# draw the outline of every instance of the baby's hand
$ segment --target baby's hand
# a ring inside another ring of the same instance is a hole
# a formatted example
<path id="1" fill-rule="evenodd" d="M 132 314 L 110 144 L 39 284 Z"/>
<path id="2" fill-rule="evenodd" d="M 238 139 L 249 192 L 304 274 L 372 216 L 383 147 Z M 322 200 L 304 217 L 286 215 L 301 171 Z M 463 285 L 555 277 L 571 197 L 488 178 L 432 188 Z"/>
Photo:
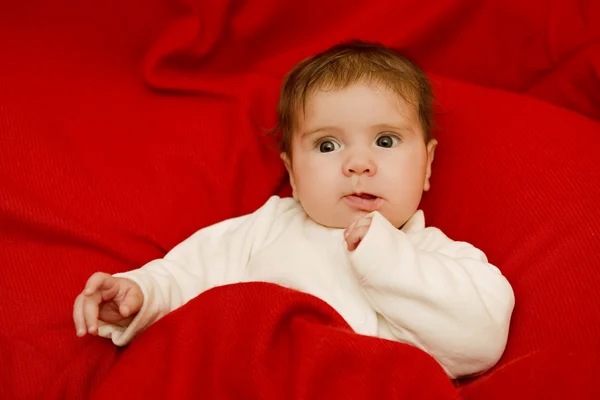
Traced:
<path id="1" fill-rule="evenodd" d="M 94 335 L 98 335 L 98 320 L 126 326 L 140 309 L 143 302 L 143 295 L 139 286 L 129 279 L 117 278 L 105 273 L 98 272 L 92 275 L 88 280 L 82 293 L 78 295 L 74 303 L 73 316 L 77 336 L 81 337 L 88 333 Z"/>
<path id="2" fill-rule="evenodd" d="M 344 235 L 347 245 L 348 251 L 354 251 L 358 246 L 368 231 L 372 220 L 372 216 L 365 216 L 355 221 L 345 230 Z"/>

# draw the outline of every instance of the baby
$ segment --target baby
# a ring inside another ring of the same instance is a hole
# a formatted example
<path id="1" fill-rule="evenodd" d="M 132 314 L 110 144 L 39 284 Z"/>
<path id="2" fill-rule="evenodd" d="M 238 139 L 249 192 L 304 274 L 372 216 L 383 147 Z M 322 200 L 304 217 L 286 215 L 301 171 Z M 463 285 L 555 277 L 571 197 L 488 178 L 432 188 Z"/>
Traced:
<path id="1" fill-rule="evenodd" d="M 357 333 L 403 342 L 417 347 L 433 356 L 451 378 L 482 373 L 496 364 L 505 349 L 515 299 L 510 284 L 496 267 L 488 263 L 484 253 L 466 242 L 455 242 L 435 227 L 425 227 L 424 213 L 418 208 L 423 192 L 430 188 L 431 167 L 437 142 L 432 136 L 432 90 L 425 74 L 408 60 L 382 45 L 358 42 L 337 45 L 300 63 L 286 77 L 279 100 L 277 132 L 281 132 L 281 156 L 288 171 L 294 198 L 272 197 L 254 213 L 218 223 L 200 230 L 171 250 L 164 258 L 151 261 L 139 269 L 113 275 L 98 272 L 92 275 L 75 301 L 73 315 L 77 336 L 89 334 L 110 338 L 118 346 L 126 345 L 153 323 L 212 287 L 240 282 L 266 281 L 311 294 L 331 305 Z"/>

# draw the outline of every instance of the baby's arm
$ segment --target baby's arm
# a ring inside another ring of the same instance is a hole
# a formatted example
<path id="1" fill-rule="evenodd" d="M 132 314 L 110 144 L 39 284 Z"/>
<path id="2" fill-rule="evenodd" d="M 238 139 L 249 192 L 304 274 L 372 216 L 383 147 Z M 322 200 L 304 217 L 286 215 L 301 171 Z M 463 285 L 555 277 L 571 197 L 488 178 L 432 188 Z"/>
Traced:
<path id="1" fill-rule="evenodd" d="M 514 301 L 514 294 L 509 283 L 496 267 L 488 263 L 485 254 L 468 243 L 452 241 L 437 228 L 428 228 L 406 233 L 393 227 L 384 217 L 375 212 L 369 231 L 356 250 L 350 254 L 350 260 L 368 298 L 375 310 L 387 320 L 393 334 L 398 340 L 417 346 L 432 355 L 444 368 L 450 377 L 454 378 L 483 372 L 497 363 L 505 349 Z"/>
<path id="2" fill-rule="evenodd" d="M 264 206 L 252 214 L 224 221 L 200 230 L 173 248 L 164 258 L 151 261 L 138 269 L 113 275 L 117 277 L 130 279 L 138 284 L 142 291 L 144 300 L 140 310 L 130 324 L 125 326 L 100 322 L 98 335 L 111 339 L 115 344 L 121 346 L 127 344 L 137 335 L 166 314 L 180 307 L 201 293 L 213 287 L 243 281 L 245 268 L 251 255 L 261 247 L 277 217 L 285 208 L 289 208 L 291 204 L 287 199 L 282 200 L 273 196 Z"/>

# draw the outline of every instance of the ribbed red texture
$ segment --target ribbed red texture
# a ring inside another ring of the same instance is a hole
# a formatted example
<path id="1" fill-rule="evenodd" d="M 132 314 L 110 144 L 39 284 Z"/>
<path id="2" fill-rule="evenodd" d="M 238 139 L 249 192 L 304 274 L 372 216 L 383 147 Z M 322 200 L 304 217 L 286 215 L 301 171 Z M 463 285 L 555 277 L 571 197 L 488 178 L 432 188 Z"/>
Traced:
<path id="1" fill-rule="evenodd" d="M 116 395 L 139 388 L 140 393 L 192 393 L 215 399 L 245 390 L 259 398 L 544 398 L 596 398 L 600 333 L 600 160 L 600 80 L 598 1 L 432 0 L 426 6 L 414 1 L 222 1 L 203 0 L 5 1 L 0 2 L 0 399 L 86 398 L 95 393 Z M 497 368 L 482 377 L 453 387 L 429 357 L 407 346 L 352 335 L 331 309 L 314 298 L 262 284 L 218 289 L 200 297 L 145 333 L 129 350 L 117 350 L 106 339 L 76 339 L 71 318 L 72 301 L 92 271 L 115 272 L 133 268 L 161 255 L 197 229 L 225 218 L 253 211 L 273 193 L 290 193 L 273 141 L 264 135 L 273 125 L 276 99 L 283 74 L 298 60 L 348 37 L 381 41 L 410 55 L 431 73 L 440 102 L 439 137 L 432 186 L 423 201 L 427 222 L 441 228 L 455 239 L 469 241 L 482 248 L 513 284 L 517 300 L 508 348 Z"/>

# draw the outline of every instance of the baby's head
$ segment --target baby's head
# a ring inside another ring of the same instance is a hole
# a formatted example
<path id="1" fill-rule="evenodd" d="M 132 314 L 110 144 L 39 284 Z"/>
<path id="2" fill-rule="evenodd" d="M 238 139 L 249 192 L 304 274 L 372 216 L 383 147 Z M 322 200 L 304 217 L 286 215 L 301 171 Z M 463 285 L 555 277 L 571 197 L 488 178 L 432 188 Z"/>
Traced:
<path id="1" fill-rule="evenodd" d="M 381 45 L 361 42 L 352 42 L 335 46 L 326 51 L 299 63 L 286 77 L 278 104 L 278 131 L 281 135 L 281 154 L 289 174 L 294 196 L 313 220 L 323 225 L 336 228 L 345 228 L 358 218 L 377 210 L 396 227 L 402 226 L 417 210 L 424 190 L 428 190 L 436 142 L 432 135 L 433 114 L 432 109 L 433 92 L 424 72 L 404 57 Z"/>

